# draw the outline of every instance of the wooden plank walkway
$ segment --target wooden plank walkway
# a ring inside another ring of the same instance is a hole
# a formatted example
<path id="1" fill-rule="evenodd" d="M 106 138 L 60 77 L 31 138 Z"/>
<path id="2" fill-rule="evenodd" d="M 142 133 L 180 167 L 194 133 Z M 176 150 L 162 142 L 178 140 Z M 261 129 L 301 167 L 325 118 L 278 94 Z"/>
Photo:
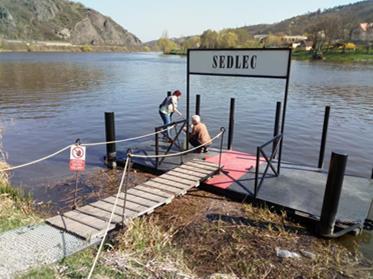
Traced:
<path id="1" fill-rule="evenodd" d="M 143 215 L 152 213 L 156 208 L 171 202 L 173 198 L 186 194 L 188 190 L 194 187 L 198 187 L 201 182 L 213 176 L 219 171 L 219 165 L 198 159 L 194 159 L 160 176 L 150 180 L 127 191 L 127 199 L 124 211 L 124 193 L 121 193 L 110 228 L 111 231 L 118 225 L 122 224 L 123 210 L 125 213 L 125 221 L 127 222 L 132 219 Z M 109 197 L 48 219 L 47 218 L 46 223 L 87 240 L 104 236 L 107 225 L 115 200 L 116 194 Z"/>

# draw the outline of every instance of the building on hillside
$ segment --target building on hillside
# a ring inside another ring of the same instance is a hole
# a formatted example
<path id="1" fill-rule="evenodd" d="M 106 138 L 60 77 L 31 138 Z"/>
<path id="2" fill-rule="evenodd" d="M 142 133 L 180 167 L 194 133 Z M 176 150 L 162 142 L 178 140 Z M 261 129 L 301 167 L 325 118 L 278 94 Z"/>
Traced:
<path id="1" fill-rule="evenodd" d="M 304 48 L 308 51 L 312 49 L 313 42 L 308 41 L 308 37 L 307 36 L 299 35 L 292 36 L 286 35 L 277 35 L 261 34 L 257 34 L 259 35 L 254 35 L 254 39 L 255 39 L 261 43 L 268 43 L 268 40 L 275 38 L 278 41 L 273 43 L 277 46 L 288 46 L 294 49 L 300 47 Z"/>
<path id="2" fill-rule="evenodd" d="M 353 30 L 351 34 L 351 39 L 353 42 L 364 43 L 372 43 L 373 41 L 373 22 L 371 23 L 360 23 L 358 27 Z"/>
<path id="3" fill-rule="evenodd" d="M 284 35 L 286 36 L 282 36 L 281 39 L 284 43 L 286 43 L 291 47 L 294 49 L 299 48 L 297 47 L 302 47 L 305 45 L 308 38 L 307 36 L 298 35 L 292 36 Z"/>
<path id="4" fill-rule="evenodd" d="M 257 34 L 259 35 L 254 35 L 254 39 L 260 42 L 260 43 L 264 43 L 262 42 L 270 35 L 266 34 Z"/>
<path id="5" fill-rule="evenodd" d="M 304 41 L 305 41 L 309 38 L 306 36 L 298 35 L 294 36 L 290 36 L 286 35 L 282 37 L 283 40 L 289 43 L 298 43 Z"/>

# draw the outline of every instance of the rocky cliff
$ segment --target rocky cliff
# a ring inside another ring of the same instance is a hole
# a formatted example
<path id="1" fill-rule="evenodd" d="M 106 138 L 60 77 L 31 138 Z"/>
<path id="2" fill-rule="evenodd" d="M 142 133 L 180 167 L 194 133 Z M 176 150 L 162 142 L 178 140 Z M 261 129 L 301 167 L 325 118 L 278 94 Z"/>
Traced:
<path id="1" fill-rule="evenodd" d="M 0 38 L 11 40 L 20 40 L 63 41 L 81 45 L 91 44 L 94 45 L 123 46 L 131 48 L 141 46 L 141 42 L 137 37 L 126 30 L 110 18 L 105 16 L 94 10 L 87 8 L 80 4 L 65 0 L 0 0 Z"/>

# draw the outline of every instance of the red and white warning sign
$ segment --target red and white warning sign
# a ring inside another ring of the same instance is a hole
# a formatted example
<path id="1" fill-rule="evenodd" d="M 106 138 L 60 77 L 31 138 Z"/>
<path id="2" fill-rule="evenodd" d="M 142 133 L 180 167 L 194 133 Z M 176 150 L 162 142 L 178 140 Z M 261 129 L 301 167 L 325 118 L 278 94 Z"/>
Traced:
<path id="1" fill-rule="evenodd" d="M 70 171 L 74 171 L 75 172 L 80 171 L 84 171 L 85 169 L 86 149 L 86 147 L 85 146 L 77 145 L 73 145 L 70 149 L 70 162 L 69 167 L 70 165 Z"/>

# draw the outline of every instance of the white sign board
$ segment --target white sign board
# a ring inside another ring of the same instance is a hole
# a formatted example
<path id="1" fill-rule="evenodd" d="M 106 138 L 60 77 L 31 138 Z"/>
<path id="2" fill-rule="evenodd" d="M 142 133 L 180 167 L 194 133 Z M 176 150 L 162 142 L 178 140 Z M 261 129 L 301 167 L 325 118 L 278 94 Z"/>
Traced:
<path id="1" fill-rule="evenodd" d="M 77 145 L 72 145 L 70 149 L 70 162 L 69 167 L 70 165 L 70 171 L 76 172 L 77 171 L 84 171 L 85 169 L 86 152 L 86 148 L 85 146 Z"/>
<path id="2" fill-rule="evenodd" d="M 266 77 L 281 78 L 287 78 L 288 73 L 290 49 L 273 49 L 233 50 L 205 50 L 193 49 L 189 51 L 189 74 L 196 74 L 217 75 L 234 76 Z"/>

